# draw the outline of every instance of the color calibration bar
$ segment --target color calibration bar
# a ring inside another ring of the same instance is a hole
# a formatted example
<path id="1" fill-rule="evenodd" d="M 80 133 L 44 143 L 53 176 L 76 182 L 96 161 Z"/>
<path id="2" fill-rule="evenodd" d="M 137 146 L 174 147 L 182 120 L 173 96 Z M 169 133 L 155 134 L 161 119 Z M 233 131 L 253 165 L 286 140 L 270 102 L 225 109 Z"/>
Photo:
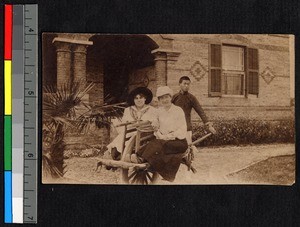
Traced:
<path id="1" fill-rule="evenodd" d="M 31 92 L 37 94 L 37 5 L 4 5 L 4 93 L 5 97 L 4 110 L 5 114 L 4 119 L 4 200 L 4 223 L 36 223 L 37 207 L 37 108 L 37 96 L 31 97 L 25 96 L 27 90 Z M 25 133 L 24 129 L 30 129 L 30 132 Z M 27 116 L 24 113 L 32 113 Z"/>
<path id="2" fill-rule="evenodd" d="M 4 102 L 4 138 L 4 198 L 4 219 L 5 223 L 13 223 L 12 198 L 12 33 L 13 13 L 13 9 L 12 5 L 5 5 L 4 10 L 5 15 L 4 22 L 4 97 L 5 95 Z"/>

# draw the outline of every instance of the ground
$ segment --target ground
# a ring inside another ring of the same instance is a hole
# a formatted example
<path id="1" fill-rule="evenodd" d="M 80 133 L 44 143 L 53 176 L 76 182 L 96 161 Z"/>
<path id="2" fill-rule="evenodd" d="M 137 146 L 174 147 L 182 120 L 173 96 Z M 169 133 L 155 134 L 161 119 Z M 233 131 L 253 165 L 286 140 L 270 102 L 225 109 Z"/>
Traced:
<path id="1" fill-rule="evenodd" d="M 294 183 L 295 177 L 295 144 L 273 144 L 269 145 L 233 146 L 206 148 L 199 147 L 195 154 L 195 158 L 193 165 L 197 171 L 194 175 L 191 171 L 187 171 L 187 166 L 181 165 L 174 182 L 172 183 L 159 179 L 158 184 L 249 184 L 253 184 L 290 185 Z M 120 184 L 120 174 L 119 170 L 113 171 L 109 171 L 104 168 L 96 171 L 96 165 L 97 161 L 93 157 L 87 158 L 74 157 L 65 160 L 67 171 L 64 178 L 55 180 L 43 179 L 43 183 L 97 184 Z"/>
<path id="2" fill-rule="evenodd" d="M 285 155 L 283 156 L 272 157 L 268 159 L 255 164 L 245 169 L 229 175 L 229 177 L 235 178 L 235 177 L 241 181 L 256 182 L 262 183 L 265 182 L 266 184 L 271 183 L 275 183 L 283 185 L 288 185 L 292 183 L 295 176 L 295 155 Z"/>

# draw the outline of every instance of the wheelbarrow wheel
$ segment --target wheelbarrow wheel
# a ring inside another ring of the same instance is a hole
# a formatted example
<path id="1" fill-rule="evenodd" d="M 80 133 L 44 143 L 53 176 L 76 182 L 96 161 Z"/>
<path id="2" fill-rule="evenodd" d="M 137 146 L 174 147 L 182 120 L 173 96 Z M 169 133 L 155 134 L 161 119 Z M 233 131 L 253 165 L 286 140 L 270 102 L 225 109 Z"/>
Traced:
<path id="1" fill-rule="evenodd" d="M 157 182 L 158 178 L 158 173 L 154 171 L 153 171 L 149 168 L 141 169 L 133 168 L 127 169 L 121 168 L 121 180 L 123 184 L 132 184 L 147 185 L 154 184 Z M 130 139 L 123 152 L 121 160 L 125 162 L 126 158 L 127 157 L 134 153 L 135 141 L 136 136 L 135 135 L 130 138 Z"/>

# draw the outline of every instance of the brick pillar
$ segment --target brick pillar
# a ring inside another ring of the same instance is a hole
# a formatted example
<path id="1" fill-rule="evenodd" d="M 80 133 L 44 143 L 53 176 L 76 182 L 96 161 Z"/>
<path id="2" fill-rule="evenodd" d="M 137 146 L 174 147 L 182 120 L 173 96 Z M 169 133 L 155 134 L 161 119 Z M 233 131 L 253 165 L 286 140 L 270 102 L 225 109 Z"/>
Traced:
<path id="1" fill-rule="evenodd" d="M 56 47 L 57 57 L 57 87 L 59 88 L 64 84 L 71 80 L 71 44 L 66 42 L 62 42 L 56 41 L 55 40 L 53 41 Z"/>
<path id="2" fill-rule="evenodd" d="M 156 88 L 160 86 L 168 85 L 167 84 L 167 56 L 165 52 L 157 51 L 156 52 L 152 52 L 153 56 L 154 54 L 155 68 L 156 84 Z"/>
<path id="3" fill-rule="evenodd" d="M 74 76 L 74 81 L 81 81 L 81 84 L 84 86 L 86 82 L 86 59 L 87 49 L 87 45 L 78 44 L 74 44 L 73 52 L 74 54 L 73 68 Z"/>
<path id="4" fill-rule="evenodd" d="M 170 69 L 172 69 L 180 54 L 180 52 L 172 50 L 166 49 L 157 49 L 150 52 L 153 54 L 155 63 L 155 72 L 156 82 L 156 86 L 155 91 L 158 86 L 163 86 L 168 85 L 168 73 L 170 73 Z"/>

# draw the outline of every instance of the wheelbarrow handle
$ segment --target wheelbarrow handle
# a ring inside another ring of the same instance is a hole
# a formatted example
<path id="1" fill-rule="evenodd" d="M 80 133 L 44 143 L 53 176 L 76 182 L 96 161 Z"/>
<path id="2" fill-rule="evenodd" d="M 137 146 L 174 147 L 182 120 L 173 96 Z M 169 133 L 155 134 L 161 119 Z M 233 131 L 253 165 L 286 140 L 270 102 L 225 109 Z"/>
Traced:
<path id="1" fill-rule="evenodd" d="M 133 122 L 128 122 L 117 124 L 116 123 L 115 127 L 120 127 L 133 124 L 137 122 L 135 121 L 131 121 Z"/>
<path id="2" fill-rule="evenodd" d="M 192 142 L 191 145 L 195 145 L 201 142 L 212 135 L 212 133 L 209 133 L 200 138 Z"/>

